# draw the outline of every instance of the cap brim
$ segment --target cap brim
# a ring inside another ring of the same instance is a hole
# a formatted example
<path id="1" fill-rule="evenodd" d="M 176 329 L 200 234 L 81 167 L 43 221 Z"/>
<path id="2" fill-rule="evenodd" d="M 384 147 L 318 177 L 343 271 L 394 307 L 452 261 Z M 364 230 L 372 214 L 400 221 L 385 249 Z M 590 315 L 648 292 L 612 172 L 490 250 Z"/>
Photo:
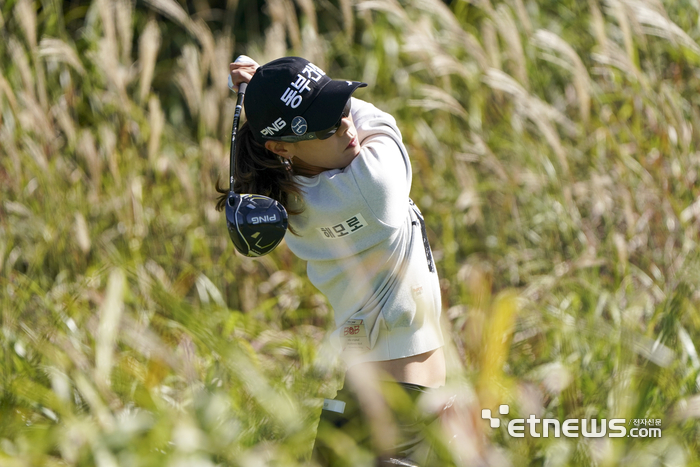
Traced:
<path id="1" fill-rule="evenodd" d="M 322 131 L 331 127 L 338 122 L 340 118 L 345 105 L 356 89 L 367 86 L 367 84 L 362 82 L 339 80 L 332 80 L 325 86 L 314 100 L 303 116 L 307 122 L 308 126 L 308 132 Z"/>

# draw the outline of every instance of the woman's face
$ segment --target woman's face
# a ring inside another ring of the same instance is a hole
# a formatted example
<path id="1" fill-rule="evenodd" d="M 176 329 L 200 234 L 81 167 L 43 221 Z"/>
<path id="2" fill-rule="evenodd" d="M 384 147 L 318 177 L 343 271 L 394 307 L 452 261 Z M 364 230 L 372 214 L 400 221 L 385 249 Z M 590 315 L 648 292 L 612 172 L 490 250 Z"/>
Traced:
<path id="1" fill-rule="evenodd" d="M 341 123 L 338 129 L 331 137 L 322 140 L 316 139 L 294 143 L 270 141 L 266 142 L 266 147 L 273 152 L 291 161 L 296 171 L 303 174 L 315 175 L 324 171 L 332 169 L 341 169 L 347 167 L 360 152 L 360 147 L 357 135 L 357 131 L 352 120 L 352 116 L 341 118 Z"/>

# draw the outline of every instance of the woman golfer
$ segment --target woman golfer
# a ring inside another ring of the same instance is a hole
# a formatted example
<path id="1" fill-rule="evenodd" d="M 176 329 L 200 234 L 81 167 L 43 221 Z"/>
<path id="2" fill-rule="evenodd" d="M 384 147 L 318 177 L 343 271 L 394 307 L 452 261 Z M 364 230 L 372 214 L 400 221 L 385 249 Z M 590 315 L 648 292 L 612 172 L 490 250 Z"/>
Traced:
<path id="1" fill-rule="evenodd" d="M 347 366 L 345 385 L 334 400 L 325 400 L 313 455 L 321 465 L 359 465 L 346 449 L 348 437 L 374 455 L 370 465 L 425 465 L 430 462 L 430 444 L 423 438 L 423 426 L 431 421 L 396 411 L 394 400 L 415 401 L 420 395 L 445 383 L 445 364 L 440 324 L 441 302 L 438 278 L 421 213 L 409 197 L 412 178 L 411 164 L 394 117 L 351 95 L 366 83 L 331 79 L 318 67 L 303 58 L 287 57 L 259 66 L 253 62 L 230 64 L 233 84 L 248 83 L 244 104 L 247 121 L 238 131 L 235 192 L 256 193 L 272 197 L 284 205 L 290 215 L 287 245 L 296 256 L 306 261 L 309 280 L 327 297 L 335 313 L 335 328 L 330 337 Z"/>

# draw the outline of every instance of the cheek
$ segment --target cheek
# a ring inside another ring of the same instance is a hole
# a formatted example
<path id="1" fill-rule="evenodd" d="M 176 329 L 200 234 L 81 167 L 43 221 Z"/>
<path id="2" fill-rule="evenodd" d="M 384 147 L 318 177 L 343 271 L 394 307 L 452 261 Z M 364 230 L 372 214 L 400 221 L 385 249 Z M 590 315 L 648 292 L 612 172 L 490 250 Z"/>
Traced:
<path id="1" fill-rule="evenodd" d="M 320 167 L 325 167 L 324 163 L 327 163 L 329 156 L 333 151 L 328 146 L 324 145 L 316 145 L 312 148 L 311 148 L 299 157 L 304 161 L 312 165 Z"/>

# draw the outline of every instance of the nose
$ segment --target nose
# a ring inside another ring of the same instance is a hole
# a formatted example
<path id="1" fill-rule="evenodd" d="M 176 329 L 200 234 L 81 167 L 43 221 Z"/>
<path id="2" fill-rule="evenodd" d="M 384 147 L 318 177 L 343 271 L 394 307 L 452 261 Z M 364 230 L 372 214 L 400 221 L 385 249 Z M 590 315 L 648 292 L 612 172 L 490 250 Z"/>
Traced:
<path id="1" fill-rule="evenodd" d="M 344 135 L 351 127 L 352 125 L 352 121 L 350 117 L 343 117 L 341 120 L 340 125 L 335 133 L 340 136 Z"/>

